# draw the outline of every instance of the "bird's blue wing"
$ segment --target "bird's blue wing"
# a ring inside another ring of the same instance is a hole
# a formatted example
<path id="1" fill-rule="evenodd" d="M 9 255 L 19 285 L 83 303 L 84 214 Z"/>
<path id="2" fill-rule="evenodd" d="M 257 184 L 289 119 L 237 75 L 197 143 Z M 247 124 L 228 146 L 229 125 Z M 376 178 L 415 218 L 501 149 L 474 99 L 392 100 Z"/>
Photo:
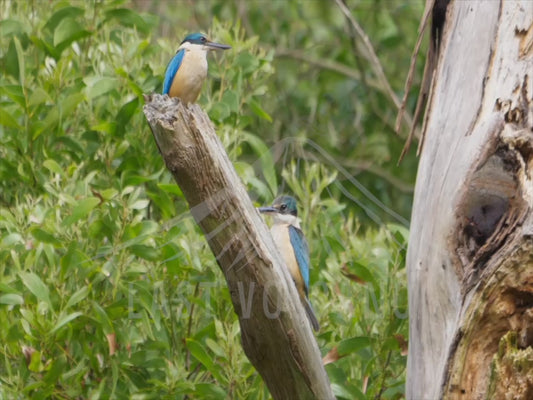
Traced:
<path id="1" fill-rule="evenodd" d="M 185 50 L 183 49 L 179 50 L 169 63 L 166 70 L 163 88 L 163 94 L 168 94 L 172 85 L 175 76 L 184 58 Z"/>
<path id="2" fill-rule="evenodd" d="M 304 236 L 302 231 L 294 226 L 290 225 L 289 228 L 289 235 L 291 244 L 294 250 L 294 252 L 299 268 L 303 280 L 305 285 L 305 290 L 306 296 L 308 293 L 310 270 L 310 265 L 309 250 L 307 242 Z"/>

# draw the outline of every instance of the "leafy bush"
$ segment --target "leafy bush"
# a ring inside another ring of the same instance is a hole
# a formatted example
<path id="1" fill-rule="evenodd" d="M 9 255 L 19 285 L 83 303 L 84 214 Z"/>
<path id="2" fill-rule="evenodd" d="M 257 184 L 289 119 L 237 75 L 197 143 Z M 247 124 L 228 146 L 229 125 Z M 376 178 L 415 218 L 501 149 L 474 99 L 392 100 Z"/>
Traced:
<path id="1" fill-rule="evenodd" d="M 241 350 L 238 324 L 222 274 L 192 218 L 179 188 L 165 169 L 142 113 L 143 93 L 160 92 L 165 66 L 185 31 L 173 31 L 164 38 L 154 32 L 167 26 L 172 15 L 184 23 L 191 10 L 169 10 L 139 11 L 144 3 L 104 2 L 22 2 L 0 2 L 0 205 L 0 345 L 3 361 L 0 365 L 0 398 L 228 398 L 267 399 L 269 392 Z M 337 47 L 331 49 L 332 60 L 347 61 L 351 56 L 338 38 L 343 19 L 318 1 L 307 8 L 287 2 L 252 3 L 242 26 L 253 23 L 257 36 L 236 24 L 222 23 L 210 15 L 235 15 L 232 4 L 198 3 L 197 18 L 211 23 L 211 36 L 234 47 L 232 51 L 210 58 L 210 78 L 199 101 L 209 114 L 252 198 L 266 204 L 280 191 L 292 193 L 300 200 L 302 223 L 312 249 L 311 299 L 323 325 L 317 342 L 329 363 L 326 367 L 338 398 L 398 398 L 403 394 L 407 325 L 404 259 L 407 234 L 404 218 L 386 208 L 408 209 L 409 197 L 393 202 L 395 189 L 367 174 L 362 181 L 377 189 L 379 200 L 363 193 L 346 160 L 372 156 L 391 164 L 401 141 L 382 131 L 386 122 L 376 122 L 373 114 L 378 108 L 391 118 L 391 106 L 378 92 L 376 103 L 355 105 L 365 129 L 352 137 L 353 108 L 342 99 L 364 90 L 355 79 L 348 83 L 331 72 L 320 73 L 275 57 L 275 47 L 306 48 L 314 41 L 324 46 L 333 37 Z M 399 35 L 386 7 L 376 17 L 381 46 L 387 50 L 397 44 Z M 308 25 L 292 24 L 298 14 L 335 20 L 332 29 L 319 24 L 309 37 Z M 265 27 L 260 12 L 280 16 Z M 376 221 L 378 225 L 362 228 L 361 221 Z M 414 10 L 393 11 L 410 15 L 414 27 Z M 397 223 L 384 223 L 386 210 Z M 413 172 L 401 172 L 404 179 L 413 179 Z"/>

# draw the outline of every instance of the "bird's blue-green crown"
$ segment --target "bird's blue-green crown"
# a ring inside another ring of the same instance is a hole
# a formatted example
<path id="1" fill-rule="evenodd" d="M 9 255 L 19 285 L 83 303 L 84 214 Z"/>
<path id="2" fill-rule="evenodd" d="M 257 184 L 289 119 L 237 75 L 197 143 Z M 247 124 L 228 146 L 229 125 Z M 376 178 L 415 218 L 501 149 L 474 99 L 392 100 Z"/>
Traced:
<path id="1" fill-rule="evenodd" d="M 183 41 L 180 43 L 182 44 L 186 42 L 189 42 L 193 44 L 201 44 L 205 43 L 207 40 L 207 36 L 201 33 L 193 33 L 188 35 L 187 35 Z"/>
<path id="2" fill-rule="evenodd" d="M 295 199 L 291 196 L 284 195 L 279 197 L 274 200 L 273 207 L 277 208 L 281 214 L 290 214 L 297 217 L 297 204 Z"/>

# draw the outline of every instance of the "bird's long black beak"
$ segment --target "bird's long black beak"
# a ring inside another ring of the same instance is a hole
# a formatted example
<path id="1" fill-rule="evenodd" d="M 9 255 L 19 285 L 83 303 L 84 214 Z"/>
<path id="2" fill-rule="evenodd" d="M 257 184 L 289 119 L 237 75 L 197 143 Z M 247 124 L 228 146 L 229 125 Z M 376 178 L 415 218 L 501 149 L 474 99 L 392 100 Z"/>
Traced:
<path id="1" fill-rule="evenodd" d="M 261 213 L 277 213 L 280 211 L 276 208 L 271 206 L 268 206 L 264 207 L 260 207 L 256 209 Z"/>
<path id="2" fill-rule="evenodd" d="M 224 44 L 208 41 L 204 44 L 204 45 L 210 49 L 213 50 L 226 50 L 231 48 L 231 46 Z"/>

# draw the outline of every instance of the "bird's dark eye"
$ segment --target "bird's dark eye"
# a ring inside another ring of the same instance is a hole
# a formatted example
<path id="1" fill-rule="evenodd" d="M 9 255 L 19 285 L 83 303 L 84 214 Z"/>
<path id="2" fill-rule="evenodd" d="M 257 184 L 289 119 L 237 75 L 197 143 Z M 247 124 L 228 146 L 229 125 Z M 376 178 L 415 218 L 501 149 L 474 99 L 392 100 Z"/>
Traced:
<path id="1" fill-rule="evenodd" d="M 201 42 L 204 43 L 208 40 L 207 39 L 206 37 L 201 37 Z"/>
<path id="2" fill-rule="evenodd" d="M 280 207 L 280 211 L 286 211 L 287 207 L 287 206 L 286 204 L 282 204 Z"/>

